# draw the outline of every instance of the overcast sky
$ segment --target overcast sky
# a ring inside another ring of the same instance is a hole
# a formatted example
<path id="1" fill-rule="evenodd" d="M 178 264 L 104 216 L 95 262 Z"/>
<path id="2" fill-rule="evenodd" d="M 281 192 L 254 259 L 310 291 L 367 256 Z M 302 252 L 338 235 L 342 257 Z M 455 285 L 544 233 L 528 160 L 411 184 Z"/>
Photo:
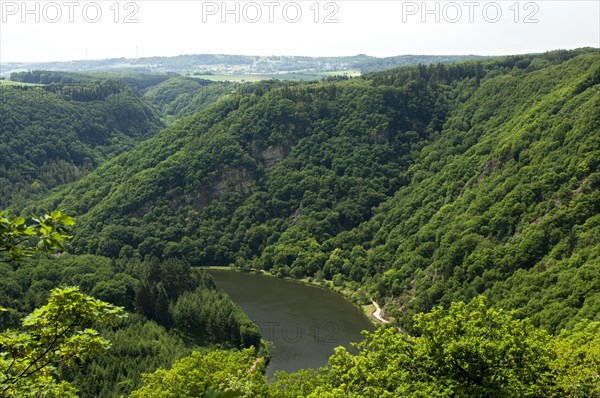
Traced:
<path id="1" fill-rule="evenodd" d="M 513 1 L 374 1 L 359 0 L 317 1 L 197 1 L 138 0 L 134 1 L 96 0 L 25 1 L 10 1 L 0 0 L 0 62 L 33 61 L 60 61 L 122 57 L 168 56 L 205 53 L 222 54 L 334 56 L 364 54 L 379 56 L 410 54 L 470 54 L 493 55 L 539 52 L 555 49 L 568 49 L 586 46 L 600 47 L 600 1 Z"/>

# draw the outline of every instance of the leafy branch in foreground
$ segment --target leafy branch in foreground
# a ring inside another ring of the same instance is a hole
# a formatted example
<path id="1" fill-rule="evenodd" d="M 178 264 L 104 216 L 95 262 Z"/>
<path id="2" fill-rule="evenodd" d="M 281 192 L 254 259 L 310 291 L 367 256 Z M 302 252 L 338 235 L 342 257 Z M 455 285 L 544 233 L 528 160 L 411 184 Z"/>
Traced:
<path id="1" fill-rule="evenodd" d="M 110 343 L 98 335 L 97 331 L 89 327 L 98 322 L 113 324 L 118 318 L 122 318 L 124 314 L 121 308 L 85 295 L 79 291 L 78 287 L 53 288 L 47 304 L 33 312 L 22 320 L 23 330 L 8 330 L 0 334 L 0 396 L 35 396 L 66 397 L 75 396 L 76 390 L 67 382 L 55 380 L 54 375 L 58 365 L 64 364 L 68 366 L 74 362 L 83 360 L 110 348 Z"/>
<path id="2" fill-rule="evenodd" d="M 111 344 L 90 327 L 97 323 L 115 324 L 117 319 L 125 316 L 123 309 L 81 293 L 78 287 L 64 287 L 51 290 L 47 304 L 35 310 L 21 321 L 22 325 L 21 330 L 8 329 L 0 334 L 0 397 L 75 397 L 76 389 L 67 382 L 57 380 L 54 375 L 59 365 L 70 366 L 73 362 L 84 360 L 109 348 Z M 6 212 L 0 212 L 0 261 L 16 263 L 23 258 L 41 250 L 48 252 L 55 250 L 62 250 L 64 240 L 69 238 L 67 227 L 74 225 L 73 219 L 57 210 L 51 213 L 33 219 L 34 224 L 26 226 L 24 217 L 9 217 Z M 37 245 L 30 244 L 37 239 Z M 6 310 L 0 306 L 0 311 Z"/>
<path id="3" fill-rule="evenodd" d="M 74 226 L 74 219 L 61 213 L 58 209 L 49 214 L 45 214 L 39 217 L 32 217 L 33 223 L 28 225 L 24 217 L 13 217 L 9 215 L 4 211 L 0 213 L 0 262 L 14 262 L 30 255 L 39 250 L 43 250 L 49 253 L 55 250 L 64 250 L 64 240 L 72 238 L 68 233 L 68 227 Z M 37 246 L 31 244 L 37 240 Z"/>

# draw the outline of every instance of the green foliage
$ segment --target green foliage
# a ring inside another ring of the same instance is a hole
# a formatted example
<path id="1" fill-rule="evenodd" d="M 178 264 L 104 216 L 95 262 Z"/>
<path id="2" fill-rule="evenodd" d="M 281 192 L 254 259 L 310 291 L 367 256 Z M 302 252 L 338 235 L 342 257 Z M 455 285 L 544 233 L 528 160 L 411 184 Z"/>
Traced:
<path id="1" fill-rule="evenodd" d="M 160 262 L 155 258 L 151 258 L 135 266 L 140 280 L 135 288 L 135 307 L 137 311 L 167 328 L 173 328 L 182 332 L 198 344 L 220 343 L 242 348 L 254 347 L 258 348 L 260 344 L 260 330 L 224 292 L 217 290 L 211 277 L 205 270 L 191 269 L 187 263 L 173 259 Z"/>
<path id="2" fill-rule="evenodd" d="M 174 327 L 188 334 L 198 341 L 203 342 L 226 342 L 235 347 L 260 347 L 260 330 L 255 324 L 251 322 L 241 310 L 224 292 L 211 289 L 199 288 L 192 292 L 188 291 L 179 296 L 169 310 Z"/>
<path id="3" fill-rule="evenodd" d="M 25 259 L 16 268 L 9 264 L 1 264 L 0 269 L 0 303 L 10 309 L 3 317 L 2 328 L 11 327 L 17 327 L 19 319 L 45 303 L 52 288 L 63 286 L 78 286 L 83 293 L 113 304 L 125 307 L 128 311 L 133 309 L 134 290 L 137 283 L 136 278 L 113 265 L 110 259 L 90 255 L 80 256 L 74 256 L 64 253 L 59 256 L 48 257 L 41 254 Z"/>
<path id="4" fill-rule="evenodd" d="M 153 135 L 162 125 L 154 111 L 130 88 L 121 81 L 108 78 L 99 79 L 82 76 L 76 76 L 59 83 L 23 86 L 15 85 L 0 85 L 0 208 L 21 207 L 24 201 L 44 196 L 51 189 L 77 180 L 103 162 L 128 149 L 138 142 Z"/>
<path id="5" fill-rule="evenodd" d="M 90 75 L 70 72 L 58 71 L 33 70 L 29 71 L 14 72 L 10 74 L 10 81 L 35 84 L 80 84 L 88 82 L 92 79 Z"/>
<path id="6" fill-rule="evenodd" d="M 574 326 L 574 330 L 563 330 L 554 341 L 554 348 L 557 358 L 553 365 L 553 372 L 551 376 L 555 377 L 556 390 L 565 397 L 600 397 L 600 322 L 583 321 Z"/>
<path id="7" fill-rule="evenodd" d="M 418 347 L 414 352 L 417 362 L 421 364 L 422 378 L 426 374 L 444 387 L 444 391 L 452 390 L 460 396 L 486 396 L 490 397 L 511 396 L 532 396 L 537 392 L 537 379 L 550 369 L 546 361 L 551 355 L 549 344 L 550 337 L 544 332 L 535 328 L 529 320 L 517 320 L 499 310 L 487 308 L 484 297 L 477 297 L 468 306 L 461 302 L 452 304 L 450 309 L 446 311 L 439 307 L 427 314 L 420 314 L 415 317 L 415 328 L 420 334 Z"/>
<path id="8" fill-rule="evenodd" d="M 173 362 L 191 354 L 191 350 L 175 332 L 169 332 L 163 327 L 138 315 L 131 315 L 119 323 L 117 328 L 99 328 L 100 335 L 111 342 L 110 350 L 87 361 L 77 367 L 61 367 L 61 376 L 77 388 L 81 397 L 115 397 L 128 394 L 142 385 L 141 373 L 151 372 L 158 368 L 169 368 Z"/>
<path id="9" fill-rule="evenodd" d="M 52 290 L 48 303 L 22 320 L 22 330 L 6 330 L 0 336 L 0 388 L 3 396 L 74 396 L 74 390 L 68 384 L 55 380 L 56 366 L 63 364 L 69 366 L 75 362 L 83 360 L 106 350 L 110 345 L 108 341 L 99 336 L 97 331 L 90 328 L 97 322 L 113 322 L 123 314 L 120 308 L 85 295 L 75 287 L 66 287 Z"/>
<path id="10" fill-rule="evenodd" d="M 64 240 L 72 238 L 68 234 L 68 227 L 74 226 L 74 220 L 70 217 L 61 213 L 58 209 L 52 212 L 33 219 L 33 224 L 27 225 L 23 217 L 13 217 L 8 215 L 7 212 L 0 212 L 0 261 L 5 262 L 15 262 L 20 260 L 24 257 L 32 255 L 39 249 L 43 249 L 48 253 L 58 250 L 64 250 Z M 37 247 L 26 244 L 34 240 L 38 240 Z"/>
<path id="11" fill-rule="evenodd" d="M 451 113 L 439 138 L 422 149 L 420 160 L 410 167 L 411 183 L 398 191 L 374 218 L 359 229 L 373 232 L 366 247 L 372 249 L 366 259 L 369 269 L 386 269 L 384 274 L 374 275 L 368 283 L 385 296 L 395 296 L 387 312 L 400 317 L 399 308 L 404 307 L 401 323 L 410 329 L 412 314 L 429 309 L 436 304 L 469 299 L 480 293 L 491 292 L 491 299 L 506 308 L 520 308 L 519 316 L 532 318 L 535 324 L 554 332 L 564 328 L 571 319 L 597 316 L 589 306 L 596 302 L 599 293 L 597 273 L 590 271 L 598 268 L 598 229 L 599 193 L 593 166 L 587 171 L 579 167 L 583 159 L 598 159 L 600 149 L 596 132 L 599 128 L 597 84 L 588 84 L 584 90 L 579 90 L 582 81 L 593 82 L 598 72 L 597 54 L 583 54 L 532 72 L 515 70 L 483 79 L 479 88 Z M 564 300 L 574 286 L 578 287 L 568 301 Z M 561 280 L 560 284 L 549 282 L 552 278 Z M 567 287 L 566 280 L 574 282 Z"/>
<path id="12" fill-rule="evenodd" d="M 204 355 L 198 352 L 193 352 L 191 356 L 175 362 L 170 370 L 160 369 L 152 374 L 143 376 L 144 384 L 141 388 L 133 392 L 129 397 L 136 398 L 142 398 L 146 397 L 159 398 L 232 397 L 238 396 L 251 397 L 258 397 L 265 396 L 267 389 L 266 380 L 261 372 L 263 360 L 255 357 L 253 348 L 240 351 L 228 351 L 216 350 Z"/>
<path id="13" fill-rule="evenodd" d="M 174 121 L 201 111 L 208 107 L 208 106 L 226 96 L 236 92 L 236 85 L 231 83 L 223 82 L 217 83 L 200 79 L 188 78 L 177 76 L 169 79 L 148 89 L 144 94 L 144 99 L 157 108 L 168 121 Z"/>
<path id="14" fill-rule="evenodd" d="M 324 375 L 325 370 L 305 369 L 292 373 L 288 373 L 281 371 L 275 373 L 274 377 L 269 386 L 270 390 L 270 396 L 282 398 L 290 398 L 307 397 L 314 390 L 318 387 L 326 383 L 326 379 Z"/>
<path id="15" fill-rule="evenodd" d="M 159 84 L 177 74 L 171 72 L 164 74 L 148 74 L 135 72 L 119 71 L 96 71 L 88 73 L 74 72 L 70 72 L 62 70 L 34 70 L 30 71 L 14 72 L 10 74 L 11 81 L 35 84 L 56 84 L 60 85 L 67 84 L 84 84 L 92 82 L 96 83 L 101 80 L 117 80 L 122 82 L 136 91 L 142 92 L 152 86 Z"/>
<path id="16" fill-rule="evenodd" d="M 410 115 L 416 113 L 404 99 L 404 90 L 376 88 L 365 82 L 355 81 L 338 85 L 320 84 L 313 87 L 275 85 L 265 95 L 252 94 L 221 101 L 208 111 L 174 125 L 137 149 L 100 169 L 67 194 L 63 204 L 85 218 L 113 219 L 98 232 L 84 221 L 77 235 L 82 238 L 74 243 L 78 251 L 106 254 L 99 240 L 105 234 L 138 250 L 141 255 L 184 256 L 193 263 L 228 263 L 240 258 L 251 258 L 273 250 L 277 267 L 290 266 L 295 257 L 302 256 L 300 268 L 310 265 L 311 274 L 320 268 L 319 242 L 356 225 L 371 216 L 373 206 L 377 205 L 401 183 L 401 170 L 409 161 L 411 148 L 416 148 L 432 118 L 428 111 L 416 116 L 421 132 L 411 131 L 412 123 L 402 111 Z M 104 195 L 99 195 L 109 175 L 114 184 Z M 285 227 L 292 227 L 289 236 L 274 246 Z M 432 100 L 433 93 L 417 94 L 421 91 L 414 87 L 410 92 Z M 272 267 L 271 261 L 267 257 L 260 259 L 260 267 Z M 286 239 L 294 249 L 284 254 Z M 147 211 L 139 212 L 140 206 L 147 206 Z M 109 228 L 123 233 L 109 233 Z M 80 191 L 85 185 L 87 194 Z"/>

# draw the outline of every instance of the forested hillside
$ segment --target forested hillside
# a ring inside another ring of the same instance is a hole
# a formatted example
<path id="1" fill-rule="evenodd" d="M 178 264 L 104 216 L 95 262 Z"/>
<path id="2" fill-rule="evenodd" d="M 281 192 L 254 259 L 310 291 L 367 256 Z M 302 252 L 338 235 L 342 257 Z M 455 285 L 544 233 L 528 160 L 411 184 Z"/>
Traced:
<path id="1" fill-rule="evenodd" d="M 380 208 L 377 215 L 358 230 L 373 231 L 369 238 L 372 251 L 366 258 L 369 269 L 385 270 L 382 275 L 373 277 L 372 282 L 381 296 L 392 296 L 394 303 L 388 309 L 401 308 L 409 313 L 422 312 L 438 302 L 448 306 L 452 301 L 467 300 L 478 294 L 487 293 L 496 306 L 519 309 L 519 315 L 531 317 L 533 323 L 553 332 L 574 324 L 578 319 L 597 317 L 600 312 L 599 278 L 600 274 L 600 194 L 598 190 L 600 179 L 600 99 L 598 92 L 600 81 L 600 60 L 597 52 L 528 73 L 510 73 L 483 80 L 477 90 L 451 112 L 439 137 L 421 151 L 419 158 L 409 169 L 411 183 L 399 190 L 390 201 Z"/>
<path id="2" fill-rule="evenodd" d="M 14 72 L 10 74 L 10 80 L 17 82 L 37 84 L 84 84 L 92 82 L 97 83 L 102 80 L 116 80 L 127 85 L 132 89 L 139 92 L 143 92 L 149 88 L 178 75 L 171 72 L 163 74 L 148 74 L 135 72 L 117 71 L 99 71 L 87 73 L 77 73 L 73 72 L 35 69 L 30 71 Z"/>
<path id="3" fill-rule="evenodd" d="M 105 161 L 129 149 L 142 140 L 150 137 L 162 127 L 158 114 L 142 101 L 138 95 L 121 81 L 112 79 L 96 79 L 74 74 L 57 74 L 61 79 L 61 83 L 18 85 L 4 83 L 0 85 L 0 208 L 12 207 L 19 208 L 25 200 L 31 200 L 32 196 L 43 194 L 55 187 L 75 181 Z"/>
<path id="4" fill-rule="evenodd" d="M 41 94 L 60 91 L 64 99 L 70 94 L 79 99 L 79 93 L 84 91 L 88 92 L 86 101 L 94 100 L 96 94 L 92 90 L 99 91 L 101 86 L 112 85 L 113 94 L 119 93 L 126 88 L 129 94 L 140 94 L 137 99 L 148 104 L 156 110 L 161 118 L 168 121 L 172 121 L 199 112 L 212 103 L 227 95 L 237 92 L 241 85 L 226 81 L 218 82 L 198 78 L 186 77 L 171 72 L 162 74 L 149 74 L 121 71 L 99 71 L 87 73 L 79 73 L 60 71 L 38 70 L 23 72 L 15 72 L 10 74 L 10 81 L 4 83 L 12 84 L 13 88 L 24 88 L 24 86 L 16 83 L 25 83 L 25 90 L 38 89 L 40 104 L 47 100 L 51 101 L 54 99 Z M 147 117 L 156 117 L 153 113 Z"/>
<path id="5" fill-rule="evenodd" d="M 175 76 L 154 86 L 144 92 L 144 99 L 157 108 L 167 120 L 177 120 L 181 118 L 201 111 L 213 103 L 225 96 L 235 92 L 236 85 L 228 82 L 222 82 L 216 83 L 211 81 L 179 76 Z"/>
<path id="6" fill-rule="evenodd" d="M 587 49 L 446 65 L 407 67 L 353 79 L 315 83 L 260 83 L 249 94 L 229 96 L 203 112 L 173 125 L 54 196 L 45 206 L 59 206 L 79 219 L 72 250 L 115 257 L 126 244 L 141 256 L 180 257 L 195 265 L 227 265 L 265 269 L 279 275 L 328 279 L 355 292 L 353 298 L 362 303 L 372 295 L 386 302 L 385 310 L 410 330 L 414 313 L 485 293 L 493 305 L 512 308 L 552 332 L 600 313 L 599 279 L 598 192 L 600 59 L 597 50 Z"/>

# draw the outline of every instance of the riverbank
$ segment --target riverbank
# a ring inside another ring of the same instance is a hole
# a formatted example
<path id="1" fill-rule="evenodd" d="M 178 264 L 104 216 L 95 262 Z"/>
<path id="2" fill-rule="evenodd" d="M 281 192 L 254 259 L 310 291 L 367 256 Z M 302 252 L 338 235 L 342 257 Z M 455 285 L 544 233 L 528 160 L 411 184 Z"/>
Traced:
<path id="1" fill-rule="evenodd" d="M 244 273 L 251 273 L 298 283 L 311 286 L 317 287 L 337 293 L 341 295 L 349 302 L 364 313 L 371 323 L 377 326 L 382 324 L 390 323 L 390 321 L 381 317 L 376 317 L 374 313 L 381 314 L 381 309 L 378 304 L 371 300 L 371 304 L 360 304 L 351 299 L 350 291 L 341 287 L 334 286 L 333 281 L 327 280 L 318 281 L 312 278 L 306 277 L 300 279 L 289 277 L 279 277 L 264 270 L 255 269 L 243 270 L 238 268 L 227 266 L 207 266 L 205 267 L 199 267 L 208 270 L 219 270 L 234 271 Z"/>

